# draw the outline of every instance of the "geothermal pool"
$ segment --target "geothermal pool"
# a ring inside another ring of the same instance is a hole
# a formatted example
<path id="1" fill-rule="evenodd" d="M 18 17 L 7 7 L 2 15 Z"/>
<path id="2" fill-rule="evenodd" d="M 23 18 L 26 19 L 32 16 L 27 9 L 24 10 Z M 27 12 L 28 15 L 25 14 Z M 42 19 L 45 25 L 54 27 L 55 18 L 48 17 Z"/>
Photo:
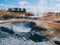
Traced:
<path id="1" fill-rule="evenodd" d="M 11 26 L 11 24 L 0 25 L 0 45 L 53 45 L 50 41 L 49 43 L 47 36 L 43 33 L 45 29 L 39 28 L 41 27 L 36 26 L 36 24 L 32 22 L 14 22 L 14 24 L 13 22 Z"/>

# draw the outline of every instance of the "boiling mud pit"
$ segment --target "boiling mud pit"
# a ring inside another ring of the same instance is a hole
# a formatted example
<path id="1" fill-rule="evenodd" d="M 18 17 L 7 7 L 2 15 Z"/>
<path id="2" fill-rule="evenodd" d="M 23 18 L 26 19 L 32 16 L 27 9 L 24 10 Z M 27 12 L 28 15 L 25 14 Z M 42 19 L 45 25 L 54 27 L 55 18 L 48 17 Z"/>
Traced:
<path id="1" fill-rule="evenodd" d="M 11 23 L 13 24 L 11 25 L 7 24 L 2 26 L 0 24 L 0 45 L 53 45 L 53 44 L 49 42 L 47 37 L 43 32 L 46 30 L 40 27 L 36 26 L 36 24 L 32 22 L 13 22 L 15 23 Z M 6 26 L 8 25 L 8 27 Z"/>

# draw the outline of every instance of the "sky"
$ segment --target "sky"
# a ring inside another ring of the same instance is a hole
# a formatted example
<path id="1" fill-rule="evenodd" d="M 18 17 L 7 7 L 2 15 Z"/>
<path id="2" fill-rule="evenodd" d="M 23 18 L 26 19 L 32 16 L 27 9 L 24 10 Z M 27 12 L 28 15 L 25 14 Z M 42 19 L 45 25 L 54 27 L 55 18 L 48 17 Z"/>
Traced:
<path id="1" fill-rule="evenodd" d="M 60 0 L 0 0 L 0 9 L 5 9 L 17 7 L 26 8 L 28 10 L 26 11 L 39 12 L 60 12 Z"/>

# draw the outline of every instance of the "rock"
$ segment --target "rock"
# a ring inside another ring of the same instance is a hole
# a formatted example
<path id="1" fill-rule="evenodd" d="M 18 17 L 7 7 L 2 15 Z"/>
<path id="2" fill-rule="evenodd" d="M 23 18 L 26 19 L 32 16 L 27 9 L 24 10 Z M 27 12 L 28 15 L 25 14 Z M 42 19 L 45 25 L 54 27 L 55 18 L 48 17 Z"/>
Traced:
<path id="1" fill-rule="evenodd" d="M 33 34 L 35 35 L 30 35 L 32 36 L 28 39 L 32 39 L 30 40 L 37 42 L 47 41 L 48 40 L 46 36 L 42 36 L 37 34 Z"/>
<path id="2" fill-rule="evenodd" d="M 55 41 L 54 40 L 55 44 L 60 45 L 60 42 L 59 41 Z"/>
<path id="3" fill-rule="evenodd" d="M 4 27 L 0 27 L 0 30 L 4 32 L 11 33 L 9 34 L 14 34 L 14 31 Z"/>

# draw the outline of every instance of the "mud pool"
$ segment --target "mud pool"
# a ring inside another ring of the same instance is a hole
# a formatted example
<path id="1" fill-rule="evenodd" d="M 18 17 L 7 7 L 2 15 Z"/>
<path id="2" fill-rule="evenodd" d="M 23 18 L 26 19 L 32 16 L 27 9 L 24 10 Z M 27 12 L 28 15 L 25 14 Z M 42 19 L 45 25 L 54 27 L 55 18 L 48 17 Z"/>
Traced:
<path id="1" fill-rule="evenodd" d="M 36 26 L 36 24 L 32 22 L 14 22 L 14 24 L 13 22 L 11 26 L 11 24 L 1 25 L 0 26 L 0 45 L 52 45 L 48 40 L 48 38 L 43 32 L 46 30 L 40 27 Z"/>

